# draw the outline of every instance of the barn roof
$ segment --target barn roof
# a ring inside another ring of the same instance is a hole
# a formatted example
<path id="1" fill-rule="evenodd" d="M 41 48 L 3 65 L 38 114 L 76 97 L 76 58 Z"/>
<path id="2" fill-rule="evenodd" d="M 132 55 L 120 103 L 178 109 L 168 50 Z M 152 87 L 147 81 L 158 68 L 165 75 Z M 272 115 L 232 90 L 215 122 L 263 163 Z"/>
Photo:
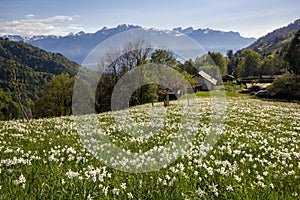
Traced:
<path id="1" fill-rule="evenodd" d="M 207 81 L 214 85 L 218 84 L 217 83 L 217 80 L 205 72 L 201 70 L 202 71 L 200 71 L 195 75 L 193 76 L 201 76 L 202 77 Z"/>

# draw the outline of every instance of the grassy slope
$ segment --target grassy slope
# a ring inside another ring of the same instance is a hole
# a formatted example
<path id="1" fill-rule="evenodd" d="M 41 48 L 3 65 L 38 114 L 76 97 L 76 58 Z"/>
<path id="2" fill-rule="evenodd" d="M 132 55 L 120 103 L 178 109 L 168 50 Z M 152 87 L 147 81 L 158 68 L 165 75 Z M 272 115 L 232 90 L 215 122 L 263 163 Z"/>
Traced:
<path id="1" fill-rule="evenodd" d="M 0 122 L 0 199 L 86 199 L 90 197 L 96 199 L 130 199 L 131 195 L 136 199 L 197 199 L 201 198 L 212 199 L 288 199 L 299 198 L 300 184 L 299 154 L 300 150 L 299 121 L 300 104 L 277 102 L 269 102 L 243 97 L 228 97 L 227 112 L 223 132 L 216 144 L 206 157 L 201 158 L 204 152 L 199 148 L 210 122 L 209 117 L 210 109 L 209 98 L 201 98 L 207 97 L 207 93 L 198 93 L 200 110 L 192 108 L 196 104 L 191 104 L 191 113 L 201 112 L 200 122 L 201 126 L 192 148 L 187 154 L 164 169 L 148 173 L 132 174 L 118 171 L 104 165 L 83 149 L 73 123 L 73 117 L 65 117 L 49 119 L 40 119 L 29 122 L 13 121 Z M 172 105 L 167 111 L 168 126 L 158 135 L 143 142 L 132 141 L 129 134 L 121 134 L 115 131 L 116 126 L 111 122 L 111 113 L 100 114 L 97 118 L 90 116 L 93 121 L 98 118 L 108 135 L 123 148 L 128 148 L 133 152 L 147 147 L 147 141 L 155 141 L 158 146 L 169 136 L 174 135 L 177 113 L 176 106 Z M 147 112 L 154 109 L 149 104 L 130 109 L 133 117 L 137 119 L 149 119 Z M 20 179 L 21 174 L 25 177 L 26 181 L 22 183 L 15 181 Z M 125 128 L 129 123 L 122 122 L 118 125 Z M 143 127 L 137 124 L 139 129 Z M 158 104 L 156 108 L 160 108 Z"/>

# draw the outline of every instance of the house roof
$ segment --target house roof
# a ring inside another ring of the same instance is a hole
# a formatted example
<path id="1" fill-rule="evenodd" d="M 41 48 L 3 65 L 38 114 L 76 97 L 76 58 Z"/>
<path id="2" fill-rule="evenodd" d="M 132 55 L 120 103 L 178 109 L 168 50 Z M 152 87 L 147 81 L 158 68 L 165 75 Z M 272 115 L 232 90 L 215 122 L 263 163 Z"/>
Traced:
<path id="1" fill-rule="evenodd" d="M 217 83 L 217 80 L 208 74 L 201 70 L 202 71 L 200 71 L 196 74 L 193 76 L 201 76 L 202 77 L 207 81 L 214 85 L 218 84 Z"/>
<path id="2" fill-rule="evenodd" d="M 274 79 L 279 76 L 277 75 L 261 75 L 260 78 L 263 79 Z"/>
<path id="3" fill-rule="evenodd" d="M 231 75 L 227 74 L 227 75 L 222 76 L 222 79 L 233 79 L 231 80 L 235 79 L 235 77 Z"/>

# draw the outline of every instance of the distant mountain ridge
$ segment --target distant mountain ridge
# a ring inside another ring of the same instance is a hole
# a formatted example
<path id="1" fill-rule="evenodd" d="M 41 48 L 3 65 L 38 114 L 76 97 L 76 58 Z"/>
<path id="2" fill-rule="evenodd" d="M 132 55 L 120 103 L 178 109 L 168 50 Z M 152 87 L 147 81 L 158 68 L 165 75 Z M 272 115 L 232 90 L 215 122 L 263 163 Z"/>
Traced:
<path id="1" fill-rule="evenodd" d="M 8 38 L 15 41 L 23 41 L 32 45 L 48 51 L 61 53 L 68 58 L 78 63 L 82 63 L 83 60 L 94 47 L 106 39 L 116 34 L 126 31 L 138 28 L 142 28 L 141 26 L 122 24 L 114 28 L 110 28 L 104 27 L 100 30 L 94 33 L 86 33 L 82 31 L 75 34 L 71 33 L 66 36 L 35 36 L 30 38 L 17 35 L 7 35 L 2 38 Z M 189 36 L 195 40 L 201 45 L 208 51 L 216 51 L 221 52 L 225 54 L 227 50 L 231 50 L 236 51 L 249 45 L 255 41 L 255 38 L 246 38 L 242 37 L 239 33 L 230 31 L 231 32 L 226 32 L 213 30 L 209 29 L 199 29 L 195 30 L 191 27 L 184 29 L 180 27 L 179 28 L 175 28 L 172 30 L 178 32 Z M 144 29 L 151 32 L 154 34 L 159 34 L 158 30 L 152 28 L 150 29 Z M 161 30 L 167 33 L 171 31 L 171 30 Z"/>
<path id="2" fill-rule="evenodd" d="M 285 49 L 288 45 L 292 39 L 294 35 L 300 28 L 300 19 L 298 19 L 286 26 L 275 30 L 260 38 L 255 42 L 248 47 L 246 48 L 248 49 L 252 49 L 258 52 L 263 53 L 269 54 L 270 53 L 274 53 Z"/>

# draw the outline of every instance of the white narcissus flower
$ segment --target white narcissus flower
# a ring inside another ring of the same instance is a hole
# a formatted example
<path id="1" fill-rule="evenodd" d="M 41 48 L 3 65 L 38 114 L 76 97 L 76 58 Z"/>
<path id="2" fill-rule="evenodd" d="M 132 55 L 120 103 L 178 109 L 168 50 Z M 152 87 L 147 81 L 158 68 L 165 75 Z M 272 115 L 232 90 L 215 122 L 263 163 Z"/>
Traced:
<path id="1" fill-rule="evenodd" d="M 234 191 L 233 187 L 231 186 L 233 185 L 228 185 L 226 188 L 227 191 Z"/>
<path id="2" fill-rule="evenodd" d="M 70 170 L 66 173 L 66 174 L 69 179 L 71 179 L 80 175 L 79 174 L 78 172 L 74 172 Z"/>
<path id="3" fill-rule="evenodd" d="M 127 195 L 129 199 L 133 199 L 133 196 L 131 192 L 130 192 L 128 193 L 127 194 Z"/>
<path id="4" fill-rule="evenodd" d="M 204 190 L 203 191 L 200 187 L 195 191 L 197 195 L 201 198 L 202 197 L 206 194 Z"/>
<path id="5" fill-rule="evenodd" d="M 24 190 L 26 183 L 26 178 L 22 175 L 24 174 L 21 174 L 18 180 L 14 180 L 13 182 L 16 186 L 17 185 L 21 184 L 21 186 Z"/>
<path id="6" fill-rule="evenodd" d="M 104 187 L 102 189 L 102 191 L 105 197 L 106 195 L 107 197 L 109 186 Z"/>
<path id="7" fill-rule="evenodd" d="M 298 193 L 297 192 L 293 192 L 292 195 L 293 197 L 297 197 L 298 195 Z"/>
<path id="8" fill-rule="evenodd" d="M 210 187 L 212 191 L 215 196 L 218 196 L 218 191 L 217 186 L 219 185 L 215 185 L 213 182 L 212 185 Z"/>
<path id="9" fill-rule="evenodd" d="M 122 183 L 121 186 L 121 187 L 124 191 L 126 188 L 126 183 Z"/>
<path id="10" fill-rule="evenodd" d="M 89 194 L 87 198 L 87 200 L 93 200 L 93 199 L 90 194 Z"/>
<path id="11" fill-rule="evenodd" d="M 119 195 L 120 191 L 120 190 L 121 189 L 115 188 L 112 190 L 113 194 L 118 195 Z"/>
<path id="12" fill-rule="evenodd" d="M 21 184 L 26 183 L 26 179 L 23 175 L 22 173 L 19 178 L 19 183 L 23 183 Z"/>

